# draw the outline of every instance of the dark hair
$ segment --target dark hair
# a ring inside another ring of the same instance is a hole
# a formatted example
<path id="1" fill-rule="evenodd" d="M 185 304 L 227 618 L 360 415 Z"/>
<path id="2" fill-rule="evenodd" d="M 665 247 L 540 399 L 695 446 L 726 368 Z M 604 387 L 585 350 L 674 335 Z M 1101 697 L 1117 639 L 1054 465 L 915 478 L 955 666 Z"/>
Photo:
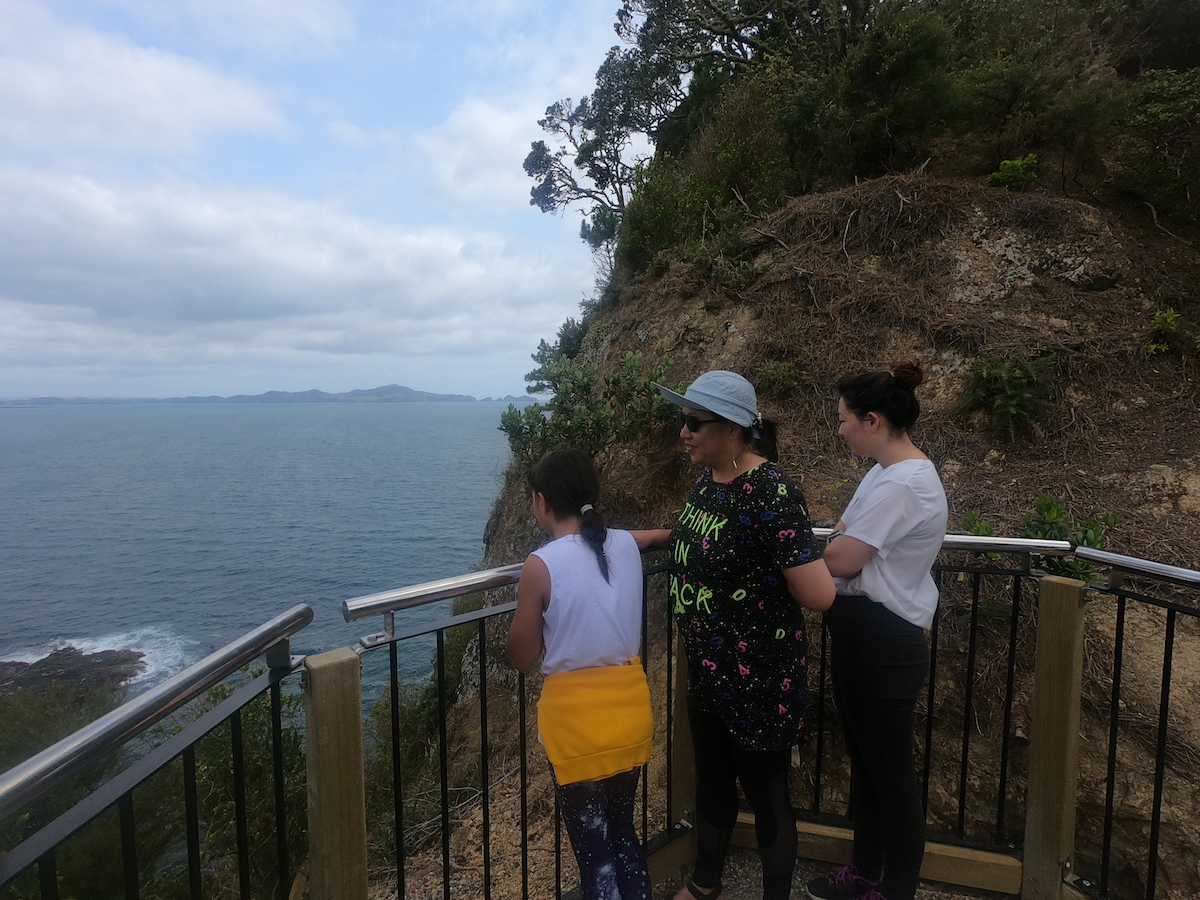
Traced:
<path id="1" fill-rule="evenodd" d="M 768 460 L 778 461 L 777 423 L 762 418 L 758 425 L 742 427 L 742 435 L 745 443 L 756 453 Z M 759 433 L 755 437 L 755 431 Z"/>
<path id="2" fill-rule="evenodd" d="M 593 507 L 583 511 L 584 506 L 592 507 L 599 499 L 599 478 L 592 460 L 578 449 L 550 451 L 531 467 L 526 478 L 532 490 L 542 494 L 547 504 L 558 520 L 581 515 L 580 535 L 596 554 L 602 576 L 609 582 L 609 565 L 603 547 L 607 534 L 607 529 L 603 519 Z"/>
<path id="3" fill-rule="evenodd" d="M 893 431 L 907 431 L 915 424 L 920 413 L 920 405 L 914 392 L 924 379 L 924 373 L 919 362 L 914 360 L 893 365 L 890 370 L 844 376 L 836 382 L 836 389 L 849 411 L 861 418 L 873 412 L 883 416 Z"/>

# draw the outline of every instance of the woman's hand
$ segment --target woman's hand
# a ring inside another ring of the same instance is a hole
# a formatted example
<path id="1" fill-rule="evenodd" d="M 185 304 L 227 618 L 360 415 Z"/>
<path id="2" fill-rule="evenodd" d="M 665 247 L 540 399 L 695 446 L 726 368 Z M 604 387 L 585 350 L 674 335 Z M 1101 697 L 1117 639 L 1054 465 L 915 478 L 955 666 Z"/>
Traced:
<path id="1" fill-rule="evenodd" d="M 640 551 L 664 549 L 667 545 L 671 534 L 670 529 L 655 529 L 651 530 L 634 530 L 630 531 L 635 540 Z"/>
<path id="2" fill-rule="evenodd" d="M 836 594 L 836 590 L 829 570 L 823 560 L 820 559 L 783 570 L 789 592 L 795 600 L 805 607 L 817 611 L 824 611 L 833 604 Z"/>
<path id="3" fill-rule="evenodd" d="M 525 673 L 534 667 L 543 651 L 542 627 L 544 611 L 549 603 L 551 582 L 547 567 L 539 557 L 530 556 L 523 565 L 518 586 L 517 607 L 506 638 L 506 653 L 511 666 Z"/>

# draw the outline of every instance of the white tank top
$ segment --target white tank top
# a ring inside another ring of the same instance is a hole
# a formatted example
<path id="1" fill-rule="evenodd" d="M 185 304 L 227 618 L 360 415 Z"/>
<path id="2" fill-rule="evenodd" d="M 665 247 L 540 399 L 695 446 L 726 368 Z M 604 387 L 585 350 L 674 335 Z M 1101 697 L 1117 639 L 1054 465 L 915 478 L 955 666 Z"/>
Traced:
<path id="1" fill-rule="evenodd" d="M 546 564 L 550 577 L 550 604 L 543 614 L 543 638 L 545 653 L 542 665 L 543 674 L 602 666 L 621 665 L 639 653 L 642 615 L 642 564 L 636 543 L 630 532 L 609 528 L 604 546 L 609 565 L 609 583 L 604 580 L 594 550 L 578 535 L 564 536 L 533 552 Z"/>

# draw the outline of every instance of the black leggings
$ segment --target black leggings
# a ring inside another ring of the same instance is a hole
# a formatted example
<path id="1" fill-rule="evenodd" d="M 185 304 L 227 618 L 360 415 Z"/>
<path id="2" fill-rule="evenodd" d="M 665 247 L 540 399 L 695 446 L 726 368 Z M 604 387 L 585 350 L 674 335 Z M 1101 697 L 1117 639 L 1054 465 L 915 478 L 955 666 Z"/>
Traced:
<path id="1" fill-rule="evenodd" d="M 870 880 L 883 876 L 878 890 L 889 900 L 913 900 L 924 853 L 925 818 L 920 787 L 914 766 L 914 714 L 916 701 L 929 671 L 929 652 L 924 631 L 864 596 L 838 596 L 825 616 L 831 638 L 831 665 L 834 695 L 851 763 L 850 813 L 854 831 L 853 862 L 859 873 Z"/>
<path id="2" fill-rule="evenodd" d="M 652 890 L 645 857 L 634 823 L 634 810 L 640 767 L 602 780 L 556 785 L 562 815 L 579 869 L 582 893 L 585 900 L 652 900 Z"/>
<path id="3" fill-rule="evenodd" d="M 747 751 L 737 746 L 726 724 L 718 716 L 697 710 L 689 702 L 688 713 L 693 742 L 696 774 L 697 850 L 693 879 L 699 888 L 712 888 L 720 881 L 729 840 L 736 821 L 739 805 L 737 790 L 738 780 L 755 817 L 755 830 L 763 871 L 763 900 L 785 900 L 789 897 L 796 858 L 797 836 L 788 783 L 792 748 L 763 751 Z"/>

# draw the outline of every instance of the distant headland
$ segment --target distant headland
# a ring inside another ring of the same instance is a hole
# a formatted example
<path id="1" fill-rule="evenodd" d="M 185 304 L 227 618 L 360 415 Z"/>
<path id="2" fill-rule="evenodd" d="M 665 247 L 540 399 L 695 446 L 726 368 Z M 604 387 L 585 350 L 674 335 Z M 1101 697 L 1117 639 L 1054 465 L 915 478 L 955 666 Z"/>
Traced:
<path id="1" fill-rule="evenodd" d="M 477 399 L 469 395 L 435 393 L 415 390 L 401 385 L 391 384 L 372 389 L 335 393 L 313 390 L 301 392 L 269 391 L 259 395 L 211 396 L 194 396 L 159 399 L 77 398 L 40 397 L 22 400 L 0 400 L 0 407 L 34 407 L 72 405 L 103 405 L 141 403 L 180 404 L 245 403 L 348 403 L 487 402 L 532 403 L 535 399 L 527 395 Z"/>

